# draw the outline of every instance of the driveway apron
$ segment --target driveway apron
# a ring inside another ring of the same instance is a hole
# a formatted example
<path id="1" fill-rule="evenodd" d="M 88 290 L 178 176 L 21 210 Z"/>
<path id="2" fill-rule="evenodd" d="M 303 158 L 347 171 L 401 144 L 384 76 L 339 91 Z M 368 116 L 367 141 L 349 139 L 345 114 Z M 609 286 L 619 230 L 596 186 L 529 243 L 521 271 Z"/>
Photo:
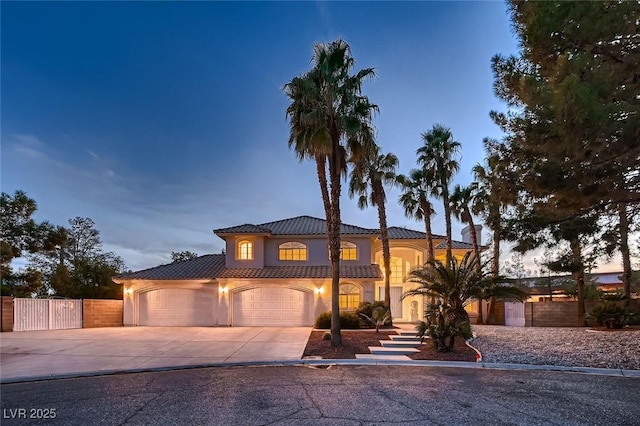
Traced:
<path id="1" fill-rule="evenodd" d="M 0 379 L 6 379 L 116 370 L 127 370 L 164 367 L 173 367 L 219 363 L 257 362 L 297 360 L 301 358 L 310 333 L 311 327 L 149 327 L 116 327 L 106 328 L 17 332 L 0 334 Z"/>

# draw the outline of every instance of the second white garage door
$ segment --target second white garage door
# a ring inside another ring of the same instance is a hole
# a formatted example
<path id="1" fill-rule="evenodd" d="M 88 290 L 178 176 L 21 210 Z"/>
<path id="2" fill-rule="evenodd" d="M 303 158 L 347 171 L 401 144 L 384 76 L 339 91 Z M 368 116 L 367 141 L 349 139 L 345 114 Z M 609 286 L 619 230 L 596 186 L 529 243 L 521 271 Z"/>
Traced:
<path id="1" fill-rule="evenodd" d="M 232 325 L 237 326 L 311 326 L 313 322 L 313 294 L 294 289 L 281 287 L 260 287 L 238 292 L 233 295 L 233 316 Z"/>
<path id="2" fill-rule="evenodd" d="M 139 295 L 139 325 L 143 326 L 214 326 L 214 312 L 215 306 L 214 293 L 205 291 L 188 289 L 167 288 L 150 291 Z"/>

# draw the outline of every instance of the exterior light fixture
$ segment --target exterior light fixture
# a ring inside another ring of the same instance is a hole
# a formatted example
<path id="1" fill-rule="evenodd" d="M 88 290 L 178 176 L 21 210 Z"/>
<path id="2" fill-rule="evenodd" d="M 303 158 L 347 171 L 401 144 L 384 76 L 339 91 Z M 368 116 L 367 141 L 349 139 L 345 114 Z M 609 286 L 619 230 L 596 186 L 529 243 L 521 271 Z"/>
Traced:
<path id="1" fill-rule="evenodd" d="M 323 292 L 323 288 L 321 287 L 317 288 L 315 290 L 316 295 L 317 294 L 321 294 Z"/>
<path id="2" fill-rule="evenodd" d="M 128 295 L 132 294 L 132 289 L 130 288 L 126 288 L 124 291 L 124 293 Z"/>
<path id="3" fill-rule="evenodd" d="M 228 291 L 227 287 L 222 287 L 221 286 L 220 291 L 222 294 L 226 294 Z"/>

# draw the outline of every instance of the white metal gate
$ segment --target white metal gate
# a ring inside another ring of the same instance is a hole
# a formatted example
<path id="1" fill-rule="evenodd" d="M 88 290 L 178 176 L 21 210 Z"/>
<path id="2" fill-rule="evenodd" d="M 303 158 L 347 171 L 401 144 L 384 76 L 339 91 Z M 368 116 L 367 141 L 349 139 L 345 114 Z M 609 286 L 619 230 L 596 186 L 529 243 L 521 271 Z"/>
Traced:
<path id="1" fill-rule="evenodd" d="M 28 331 L 39 330 L 62 329 L 82 328 L 82 300 L 46 299 L 14 298 L 14 331 Z"/>
<path id="2" fill-rule="evenodd" d="M 509 326 L 524 327 L 525 325 L 524 303 L 520 302 L 505 302 L 505 326 Z"/>

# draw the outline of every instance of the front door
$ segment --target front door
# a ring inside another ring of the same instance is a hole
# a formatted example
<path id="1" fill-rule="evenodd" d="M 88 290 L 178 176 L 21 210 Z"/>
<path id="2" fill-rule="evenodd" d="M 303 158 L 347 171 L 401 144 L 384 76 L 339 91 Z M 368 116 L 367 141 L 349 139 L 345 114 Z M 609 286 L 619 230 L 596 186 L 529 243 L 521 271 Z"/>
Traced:
<path id="1" fill-rule="evenodd" d="M 403 286 L 390 286 L 390 306 L 392 314 L 393 319 L 402 319 L 403 317 L 402 303 L 401 298 L 403 291 Z M 379 287 L 379 300 L 384 300 L 385 295 L 385 291 L 384 287 Z"/>

